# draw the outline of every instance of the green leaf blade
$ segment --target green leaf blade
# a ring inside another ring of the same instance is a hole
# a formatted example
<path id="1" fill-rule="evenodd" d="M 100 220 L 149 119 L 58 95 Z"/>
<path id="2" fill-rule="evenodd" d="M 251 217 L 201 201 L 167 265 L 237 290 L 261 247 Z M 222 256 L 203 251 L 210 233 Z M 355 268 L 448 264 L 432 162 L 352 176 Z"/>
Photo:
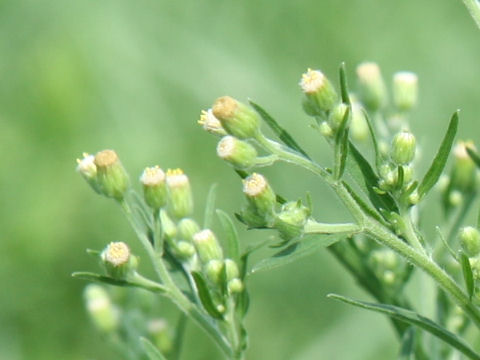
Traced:
<path id="1" fill-rule="evenodd" d="M 336 180 L 340 180 L 343 175 L 345 168 L 346 164 L 346 160 L 348 152 L 348 139 L 349 129 L 348 124 L 350 116 L 351 108 L 347 107 L 343 118 L 339 128 L 335 137 L 335 161 L 334 176 Z"/>
<path id="2" fill-rule="evenodd" d="M 415 329 L 413 326 L 408 328 L 408 329 L 404 334 L 402 338 L 402 341 L 400 350 L 398 360 L 413 360 L 414 358 L 415 346 Z"/>
<path id="3" fill-rule="evenodd" d="M 223 316 L 217 309 L 210 294 L 207 284 L 201 273 L 194 271 L 193 270 L 192 274 L 197 290 L 198 296 L 204 308 L 210 316 L 216 319 L 223 319 Z"/>
<path id="4" fill-rule="evenodd" d="M 237 230 L 232 220 L 229 215 L 225 212 L 217 208 L 216 213 L 218 218 L 223 228 L 225 234 L 225 238 L 227 243 L 227 256 L 234 260 L 234 261 L 238 263 L 240 259 L 240 244 Z"/>
<path id="5" fill-rule="evenodd" d="M 459 119 L 457 110 L 452 116 L 446 133 L 443 139 L 439 149 L 429 169 L 422 180 L 417 190 L 420 198 L 426 195 L 433 187 L 439 179 L 443 171 L 445 166 L 452 147 L 457 132 Z"/>
<path id="6" fill-rule="evenodd" d="M 470 300 L 471 300 L 474 292 L 474 279 L 473 274 L 468 256 L 462 251 L 461 251 L 459 257 L 466 288 Z"/>
<path id="7" fill-rule="evenodd" d="M 368 310 L 381 313 L 391 317 L 418 327 L 430 333 L 436 337 L 442 340 L 461 352 L 470 359 L 476 360 L 480 360 L 480 355 L 475 352 L 465 341 L 453 333 L 442 327 L 428 318 L 424 317 L 413 311 L 391 305 L 383 304 L 377 304 L 354 300 L 350 298 L 335 294 L 329 294 L 328 297 L 348 304 Z"/>
<path id="8" fill-rule="evenodd" d="M 167 359 L 160 351 L 160 350 L 147 339 L 144 337 L 140 337 L 140 341 L 143 348 L 149 359 L 150 360 L 167 360 Z"/>
<path id="9" fill-rule="evenodd" d="M 344 104 L 351 105 L 348 88 L 346 72 L 346 67 L 345 62 L 342 62 L 339 69 L 340 84 L 342 101 Z"/>
<path id="10" fill-rule="evenodd" d="M 214 213 L 215 211 L 215 206 L 217 190 L 217 184 L 213 184 L 210 188 L 207 197 L 204 217 L 204 221 L 203 228 L 206 229 L 210 229 L 212 226 Z"/>

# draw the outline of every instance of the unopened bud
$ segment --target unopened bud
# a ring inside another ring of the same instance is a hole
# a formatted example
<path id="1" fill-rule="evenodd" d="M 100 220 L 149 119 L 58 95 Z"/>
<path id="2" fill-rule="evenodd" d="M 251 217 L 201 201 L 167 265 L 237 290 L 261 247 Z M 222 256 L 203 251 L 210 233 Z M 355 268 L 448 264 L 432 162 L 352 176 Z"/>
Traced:
<path id="1" fill-rule="evenodd" d="M 207 264 L 211 260 L 223 260 L 223 252 L 215 235 L 212 231 L 208 229 L 204 229 L 193 236 L 193 242 L 202 263 Z"/>
<path id="2" fill-rule="evenodd" d="M 207 111 L 203 110 L 202 110 L 199 121 L 198 122 L 203 128 L 203 129 L 212 134 L 219 136 L 225 136 L 227 133 L 224 128 L 223 128 L 221 123 L 213 114 L 212 109 L 208 109 Z"/>
<path id="3" fill-rule="evenodd" d="M 356 70 L 358 81 L 358 85 L 359 89 L 358 93 L 360 101 L 363 103 L 368 110 L 375 111 L 385 106 L 387 102 L 387 90 L 378 65 L 372 62 L 366 62 L 359 65 Z"/>
<path id="4" fill-rule="evenodd" d="M 82 176 L 92 188 L 97 193 L 101 194 L 100 188 L 97 179 L 97 168 L 94 162 L 96 156 L 90 155 L 87 153 L 83 153 L 83 159 L 77 159 L 77 167 L 76 169 Z"/>
<path id="5" fill-rule="evenodd" d="M 84 294 L 87 310 L 96 327 L 102 332 L 106 333 L 110 333 L 116 330 L 119 324 L 119 316 L 118 311 L 112 303 L 105 289 L 99 285 L 95 284 L 89 284 L 85 289 Z"/>
<path id="6" fill-rule="evenodd" d="M 468 226 L 461 229 L 459 235 L 460 243 L 463 250 L 468 257 L 474 257 L 480 253 L 480 234 L 479 230 L 470 226 Z"/>
<path id="7" fill-rule="evenodd" d="M 182 240 L 177 243 L 176 242 L 175 251 L 176 255 L 182 260 L 187 260 L 191 258 L 195 253 L 195 248 L 192 244 L 192 243 Z"/>
<path id="8" fill-rule="evenodd" d="M 238 278 L 233 278 L 235 279 L 230 280 L 227 285 L 229 293 L 233 294 L 242 292 L 244 288 L 244 285 L 242 281 Z"/>
<path id="9" fill-rule="evenodd" d="M 166 204 L 167 197 L 167 193 L 165 179 L 165 174 L 159 166 L 153 167 L 147 167 L 143 172 L 140 178 L 140 180 L 143 186 L 144 196 L 145 201 L 152 209 L 157 210 L 162 207 Z"/>
<path id="10" fill-rule="evenodd" d="M 418 78 L 416 74 L 411 72 L 399 72 L 394 74 L 393 83 L 393 95 L 394 103 L 397 109 L 401 111 L 408 111 L 412 109 L 416 104 L 418 99 Z"/>
<path id="11" fill-rule="evenodd" d="M 125 279 L 127 275 L 136 269 L 138 262 L 135 256 L 132 256 L 129 247 L 123 242 L 111 242 L 103 251 L 101 254 L 101 258 L 106 270 L 108 275 L 116 279 Z"/>
<path id="12" fill-rule="evenodd" d="M 176 237 L 177 233 L 177 228 L 174 222 L 168 215 L 166 211 L 162 210 L 160 213 L 160 220 L 162 231 L 167 240 L 168 241 L 172 240 Z"/>
<path id="13" fill-rule="evenodd" d="M 117 155 L 114 150 L 104 150 L 97 153 L 94 160 L 97 170 L 97 179 L 99 186 L 99 188 L 103 195 L 114 198 L 119 201 L 123 199 L 126 190 L 129 184 L 128 176 Z"/>
<path id="14" fill-rule="evenodd" d="M 225 96 L 217 99 L 212 108 L 213 115 L 220 121 L 227 133 L 241 139 L 252 138 L 256 136 L 259 130 L 259 118 L 256 112 L 246 105 L 237 101 L 233 97 Z"/>
<path id="15" fill-rule="evenodd" d="M 169 202 L 168 202 L 170 213 L 177 218 L 182 218 L 190 215 L 193 211 L 193 198 L 189 180 L 188 178 L 181 169 L 170 170 L 169 168 L 166 175 L 166 179 L 168 190 L 168 196 Z"/>
<path id="16" fill-rule="evenodd" d="M 328 124 L 329 124 L 331 128 L 335 130 L 339 128 L 345 116 L 348 107 L 347 105 L 343 103 L 338 103 L 333 109 L 328 119 Z"/>
<path id="17" fill-rule="evenodd" d="M 459 141 L 454 149 L 454 159 L 452 179 L 453 184 L 454 188 L 461 190 L 467 190 L 471 189 L 474 185 L 475 179 L 475 171 L 476 167 L 475 164 L 468 154 L 465 148 L 469 147 L 475 149 L 473 142 L 469 141 L 465 142 Z"/>
<path id="18" fill-rule="evenodd" d="M 304 206 L 299 202 L 291 201 L 293 202 L 288 202 L 283 205 L 280 213 L 276 215 L 274 226 L 279 231 L 282 238 L 287 239 L 291 239 L 300 235 L 303 233 L 303 229 L 306 221 L 310 215 L 310 209 Z"/>
<path id="19" fill-rule="evenodd" d="M 306 101 L 304 106 L 307 113 L 313 115 L 312 113 L 320 114 L 319 113 L 332 110 L 338 98 L 336 91 L 326 76 L 321 71 L 309 69 L 303 74 L 299 84 L 306 97 Z"/>
<path id="20" fill-rule="evenodd" d="M 225 136 L 219 141 L 217 148 L 217 155 L 222 159 L 228 162 L 238 169 L 247 169 L 253 166 L 257 157 L 257 151 L 253 146 L 246 142 L 238 139 L 232 136 Z"/>
<path id="21" fill-rule="evenodd" d="M 168 328 L 168 324 L 166 320 L 162 318 L 157 318 L 159 319 L 154 319 L 149 321 L 147 326 L 148 332 L 152 338 L 154 343 L 158 348 L 162 354 L 168 354 L 172 350 L 173 346 L 173 339 L 171 334 Z"/>
<path id="22" fill-rule="evenodd" d="M 369 135 L 369 130 L 367 122 L 361 106 L 359 103 L 352 103 L 352 116 L 350 126 L 350 133 L 353 139 L 357 141 L 366 141 Z"/>
<path id="23" fill-rule="evenodd" d="M 193 220 L 189 218 L 183 218 L 178 224 L 178 231 L 181 238 L 189 242 L 192 242 L 194 234 L 195 234 L 200 231 L 200 228 L 197 223 Z"/>
<path id="24" fill-rule="evenodd" d="M 205 273 L 209 281 L 210 281 L 215 284 L 219 285 L 220 284 L 221 274 L 223 270 L 224 266 L 224 262 L 221 260 L 213 259 L 208 262 L 205 266 Z"/>
<path id="25" fill-rule="evenodd" d="M 225 258 L 226 275 L 227 281 L 229 281 L 235 278 L 238 278 L 239 276 L 239 270 L 237 265 L 235 261 L 227 258 L 226 260 Z"/>
<path id="26" fill-rule="evenodd" d="M 265 177 L 258 173 L 254 173 L 243 180 L 243 191 L 247 198 L 249 202 L 258 214 L 264 216 L 268 216 L 273 214 L 276 201 L 276 197 L 272 189 L 265 178 Z"/>
<path id="27" fill-rule="evenodd" d="M 396 134 L 392 142 L 391 153 L 391 158 L 395 164 L 400 165 L 406 165 L 413 161 L 415 155 L 416 145 L 416 140 L 413 134 L 408 131 L 403 131 L 397 134 Z"/>

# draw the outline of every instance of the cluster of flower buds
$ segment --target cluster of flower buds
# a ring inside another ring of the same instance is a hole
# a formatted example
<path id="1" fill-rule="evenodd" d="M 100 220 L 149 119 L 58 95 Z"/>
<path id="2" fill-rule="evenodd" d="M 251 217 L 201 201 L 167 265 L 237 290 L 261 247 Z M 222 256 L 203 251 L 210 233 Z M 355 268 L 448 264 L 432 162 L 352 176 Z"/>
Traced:
<path id="1" fill-rule="evenodd" d="M 126 191 L 129 185 L 129 178 L 116 153 L 112 150 L 104 150 L 97 153 L 95 156 L 84 153 L 82 159 L 77 159 L 77 170 L 82 176 L 96 192 L 105 196 L 121 201 L 124 197 Z"/>
<path id="2" fill-rule="evenodd" d="M 371 251 L 369 255 L 368 262 L 378 279 L 389 288 L 395 289 L 396 285 L 400 284 L 403 277 L 403 273 L 405 270 L 405 266 L 404 261 L 402 261 L 395 252 L 389 249 L 379 248 L 378 249 Z"/>

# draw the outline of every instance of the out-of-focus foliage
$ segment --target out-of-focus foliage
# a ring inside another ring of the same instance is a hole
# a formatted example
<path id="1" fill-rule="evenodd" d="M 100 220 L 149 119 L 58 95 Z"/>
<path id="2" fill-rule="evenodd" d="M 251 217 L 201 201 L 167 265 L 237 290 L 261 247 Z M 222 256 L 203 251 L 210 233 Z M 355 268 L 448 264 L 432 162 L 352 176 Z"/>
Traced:
<path id="1" fill-rule="evenodd" d="M 232 1 L 196 0 L 172 1 L 162 0 L 116 1 L 0 0 L 0 267 L 0 359 L 112 359 L 117 357 L 97 336 L 84 311 L 81 296 L 84 283 L 70 278 L 70 272 L 95 266 L 84 252 L 85 247 L 100 249 L 109 241 L 136 242 L 114 204 L 95 196 L 74 171 L 74 159 L 84 152 L 114 147 L 135 180 L 144 166 L 181 167 L 190 175 L 197 195 L 206 192 L 211 182 L 219 182 L 219 206 L 232 213 L 241 199 L 240 182 L 214 154 L 214 141 L 195 125 L 201 109 L 209 106 L 215 97 L 226 94 L 258 101 L 277 118 L 320 159 L 329 159 L 328 147 L 312 135 L 300 107 L 299 75 L 308 67 L 320 67 L 333 78 L 339 63 L 345 60 L 350 73 L 358 62 L 372 59 L 380 64 L 387 78 L 399 68 L 419 73 L 421 109 L 413 115 L 413 127 L 427 159 L 433 155 L 446 119 L 456 108 L 462 108 L 461 136 L 479 140 L 478 115 L 480 34 L 459 1 L 400 1 L 360 0 L 287 1 L 251 0 Z M 251 336 L 248 359 L 385 359 L 394 357 L 393 334 L 386 321 L 374 315 L 357 312 L 325 299 L 326 292 L 352 293 L 353 282 L 325 252 L 280 269 L 260 274 L 251 281 L 252 304 L 247 321 Z M 268 172 L 270 180 L 288 197 L 301 196 L 307 188 L 317 200 L 324 199 L 325 207 L 315 209 L 316 217 L 328 221 L 343 220 L 342 209 L 332 205 L 332 194 L 308 174 L 299 183 L 294 171 L 281 164 Z M 219 354 L 194 326 L 188 327 L 184 359 L 219 358 Z M 241 232 L 245 243 L 258 241 L 267 234 Z M 371 329 L 354 330 L 367 319 Z M 199 210 L 206 199 L 196 198 Z M 164 311 L 175 311 L 166 302 Z M 228 190 L 238 186 L 236 194 Z"/>

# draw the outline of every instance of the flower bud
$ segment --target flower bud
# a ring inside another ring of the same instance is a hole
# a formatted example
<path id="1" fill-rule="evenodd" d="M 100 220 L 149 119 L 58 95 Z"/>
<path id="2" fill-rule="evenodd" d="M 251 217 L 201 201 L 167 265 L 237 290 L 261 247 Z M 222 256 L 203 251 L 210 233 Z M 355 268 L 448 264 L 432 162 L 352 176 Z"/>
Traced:
<path id="1" fill-rule="evenodd" d="M 359 103 L 352 103 L 352 116 L 350 126 L 350 133 L 353 139 L 357 141 L 366 141 L 369 135 L 369 130 L 367 122 L 361 106 Z"/>
<path id="2" fill-rule="evenodd" d="M 303 74 L 299 84 L 306 97 L 306 101 L 304 107 L 306 107 L 306 112 L 312 115 L 312 113 L 318 114 L 322 112 L 332 110 L 338 98 L 336 91 L 326 76 L 321 71 L 308 69 L 306 73 Z"/>
<path id="3" fill-rule="evenodd" d="M 359 89 L 358 94 L 360 100 L 368 110 L 375 111 L 385 106 L 387 102 L 387 90 L 378 65 L 372 62 L 366 62 L 359 65 L 356 70 L 358 81 L 358 85 Z"/>
<path id="4" fill-rule="evenodd" d="M 199 121 L 198 122 L 204 129 L 205 130 L 210 133 L 219 136 L 223 136 L 227 135 L 227 133 L 224 128 L 223 128 L 221 123 L 213 114 L 212 109 L 208 109 L 207 111 L 203 110 L 202 110 Z"/>
<path id="5" fill-rule="evenodd" d="M 99 188 L 103 195 L 113 198 L 119 201 L 123 199 L 124 194 L 129 184 L 128 176 L 117 155 L 113 150 L 104 150 L 97 153 L 94 160 L 97 170 L 97 179 L 99 186 Z"/>
<path id="6" fill-rule="evenodd" d="M 226 260 L 225 258 L 226 275 L 227 281 L 229 281 L 235 278 L 238 278 L 239 276 L 239 270 L 237 265 L 235 261 L 227 258 Z"/>
<path id="7" fill-rule="evenodd" d="M 241 139 L 254 138 L 258 132 L 260 126 L 259 122 L 259 118 L 256 112 L 246 105 L 228 96 L 223 96 L 216 100 L 212 108 L 213 115 L 220 121 L 227 133 Z"/>
<path id="8" fill-rule="evenodd" d="M 249 168 L 254 165 L 257 157 L 257 152 L 255 148 L 247 142 L 240 140 L 232 136 L 225 136 L 219 141 L 217 148 L 217 155 L 222 159 L 228 162 L 238 169 L 245 169 Z"/>
<path id="9" fill-rule="evenodd" d="M 83 159 L 77 159 L 77 167 L 76 169 L 82 176 L 92 188 L 97 193 L 101 194 L 100 188 L 97 179 L 97 168 L 94 162 L 95 157 L 87 153 L 83 153 Z"/>
<path id="10" fill-rule="evenodd" d="M 167 192 L 165 180 L 165 174 L 159 166 L 153 167 L 147 167 L 143 172 L 140 178 L 140 180 L 143 185 L 144 197 L 145 201 L 152 209 L 157 210 L 164 206 L 166 204 L 167 196 Z"/>
<path id="11" fill-rule="evenodd" d="M 89 284 L 85 289 L 84 294 L 87 310 L 96 327 L 102 332 L 106 333 L 110 333 L 116 330 L 119 324 L 119 316 L 118 311 L 112 303 L 106 291 L 102 286 L 95 284 Z"/>
<path id="12" fill-rule="evenodd" d="M 193 211 L 193 198 L 189 180 L 188 178 L 181 169 L 170 170 L 169 168 L 166 175 L 166 179 L 168 190 L 169 210 L 172 215 L 179 219 L 190 215 Z"/>
<path id="13" fill-rule="evenodd" d="M 205 267 L 205 273 L 208 280 L 215 284 L 219 285 L 220 284 L 221 274 L 222 270 L 223 272 L 224 262 L 221 260 L 213 259 L 208 262 Z"/>
<path id="14" fill-rule="evenodd" d="M 397 134 L 396 134 L 392 142 L 391 153 L 391 158 L 394 163 L 398 165 L 406 165 L 413 161 L 415 155 L 416 145 L 416 140 L 413 134 L 408 131 L 403 131 Z"/>
<path id="15" fill-rule="evenodd" d="M 229 293 L 233 294 L 234 293 L 239 293 L 243 291 L 244 287 L 242 280 L 241 280 L 238 278 L 234 278 L 228 282 L 227 286 Z"/>
<path id="16" fill-rule="evenodd" d="M 467 190 L 471 189 L 474 185 L 475 179 L 475 164 L 466 151 L 466 147 L 475 148 L 472 141 L 464 142 L 460 140 L 454 148 L 454 160 L 453 167 L 452 180 L 454 188 L 461 190 Z"/>
<path id="17" fill-rule="evenodd" d="M 116 279 L 125 279 L 128 275 L 130 273 L 135 270 L 138 264 L 138 261 L 135 256 L 132 256 L 129 247 L 123 242 L 111 242 L 103 251 L 101 254 L 101 258 L 106 270 L 108 275 Z"/>
<path id="18" fill-rule="evenodd" d="M 256 212 L 258 214 L 264 217 L 268 216 L 273 215 L 276 202 L 276 197 L 272 189 L 265 178 L 260 174 L 254 173 L 243 180 L 243 191 L 247 198 L 250 204 Z"/>
<path id="19" fill-rule="evenodd" d="M 202 263 L 207 264 L 211 260 L 223 260 L 223 252 L 216 237 L 212 231 L 208 229 L 204 229 L 193 236 L 193 242 Z"/>
<path id="20" fill-rule="evenodd" d="M 416 74 L 411 72 L 399 72 L 394 74 L 393 83 L 393 95 L 394 103 L 397 109 L 401 111 L 408 111 L 412 109 L 416 104 L 418 99 L 418 79 Z"/>
<path id="21" fill-rule="evenodd" d="M 195 248 L 192 244 L 192 243 L 182 240 L 175 244 L 175 254 L 182 260 L 187 260 L 191 258 L 195 253 Z"/>
<path id="22" fill-rule="evenodd" d="M 162 318 L 159 318 L 148 321 L 147 328 L 149 334 L 152 338 L 155 345 L 160 350 L 162 354 L 167 354 L 172 351 L 174 343 L 172 336 L 168 328 L 168 324 L 166 320 Z"/>
<path id="23" fill-rule="evenodd" d="M 300 202 L 291 201 L 293 202 L 288 202 L 283 205 L 280 213 L 276 215 L 274 226 L 280 233 L 281 237 L 285 239 L 291 239 L 299 236 L 303 233 L 303 229 L 306 221 L 310 215 L 310 209 L 304 206 Z"/>
<path id="24" fill-rule="evenodd" d="M 480 253 L 480 232 L 475 227 L 468 226 L 461 229 L 459 235 L 460 243 L 463 250 L 468 257 L 474 257 Z"/>
<path id="25" fill-rule="evenodd" d="M 343 103 L 338 103 L 333 109 L 328 119 L 328 123 L 332 129 L 337 130 L 340 126 L 345 116 L 348 107 L 347 105 Z"/>
<path id="26" fill-rule="evenodd" d="M 177 225 L 178 227 L 178 231 L 181 238 L 189 242 L 192 242 L 194 234 L 200 231 L 200 229 L 197 223 L 193 220 L 189 218 L 183 218 Z"/>
<path id="27" fill-rule="evenodd" d="M 166 211 L 162 210 L 160 213 L 160 220 L 161 226 L 163 233 L 167 240 L 168 241 L 172 240 L 176 237 L 177 233 L 177 228 L 175 224 L 171 218 L 168 215 Z"/>

